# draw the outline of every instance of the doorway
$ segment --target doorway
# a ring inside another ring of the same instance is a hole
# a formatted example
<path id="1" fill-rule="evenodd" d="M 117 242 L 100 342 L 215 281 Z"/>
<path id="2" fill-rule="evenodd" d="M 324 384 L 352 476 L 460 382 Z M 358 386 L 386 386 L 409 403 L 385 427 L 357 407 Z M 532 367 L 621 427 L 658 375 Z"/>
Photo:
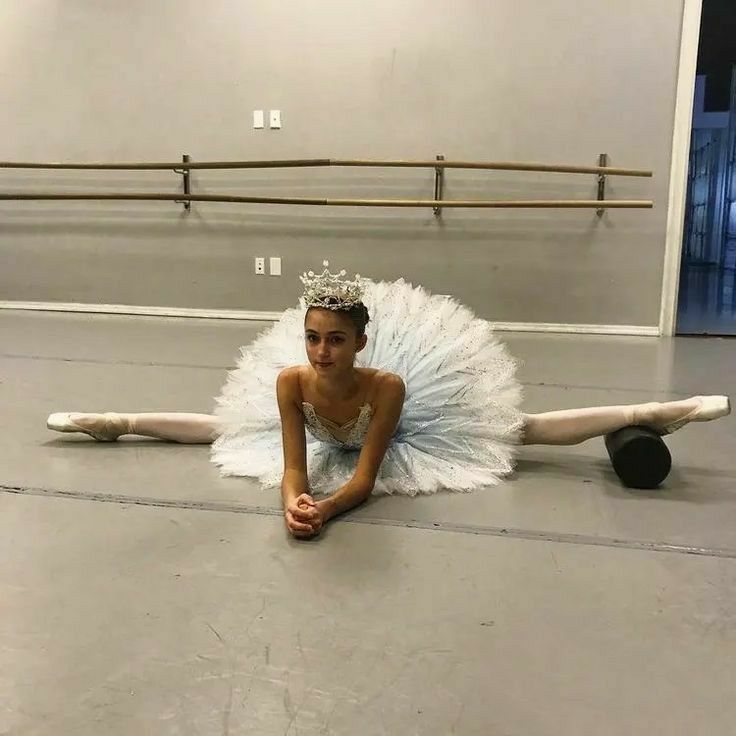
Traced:
<path id="1" fill-rule="evenodd" d="M 736 4 L 731 0 L 703 0 L 693 109 L 680 267 L 676 333 L 683 334 L 736 335 L 736 40 Z"/>

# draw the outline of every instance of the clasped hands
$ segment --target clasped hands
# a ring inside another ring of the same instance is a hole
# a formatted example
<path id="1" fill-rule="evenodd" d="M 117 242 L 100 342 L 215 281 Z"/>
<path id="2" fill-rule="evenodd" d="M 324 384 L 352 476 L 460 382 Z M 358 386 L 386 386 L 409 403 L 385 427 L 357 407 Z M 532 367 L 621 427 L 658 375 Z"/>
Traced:
<path id="1" fill-rule="evenodd" d="M 285 505 L 284 514 L 286 525 L 290 533 L 297 538 L 310 538 L 318 535 L 328 518 L 324 504 L 316 501 L 308 493 L 303 493 L 292 499 Z"/>

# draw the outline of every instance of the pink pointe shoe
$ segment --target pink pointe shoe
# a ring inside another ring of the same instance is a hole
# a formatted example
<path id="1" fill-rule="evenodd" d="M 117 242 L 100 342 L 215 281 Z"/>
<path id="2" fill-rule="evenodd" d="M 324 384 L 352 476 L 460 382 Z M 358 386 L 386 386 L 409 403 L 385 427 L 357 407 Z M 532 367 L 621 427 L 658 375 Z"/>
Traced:
<path id="1" fill-rule="evenodd" d="M 47 427 L 52 430 L 60 432 L 77 432 L 86 434 L 101 442 L 113 442 L 128 431 L 126 424 L 122 417 L 115 413 L 95 414 L 73 413 L 54 413 L 47 418 Z"/>
<path id="2" fill-rule="evenodd" d="M 706 422 L 727 416 L 731 413 L 730 401 L 727 396 L 713 395 L 715 396 L 695 396 L 683 403 L 696 402 L 695 406 L 683 415 L 677 418 L 672 418 L 672 409 L 666 405 L 658 404 L 653 405 L 653 409 L 650 414 L 649 421 L 643 422 L 662 435 L 670 434 L 691 422 Z"/>

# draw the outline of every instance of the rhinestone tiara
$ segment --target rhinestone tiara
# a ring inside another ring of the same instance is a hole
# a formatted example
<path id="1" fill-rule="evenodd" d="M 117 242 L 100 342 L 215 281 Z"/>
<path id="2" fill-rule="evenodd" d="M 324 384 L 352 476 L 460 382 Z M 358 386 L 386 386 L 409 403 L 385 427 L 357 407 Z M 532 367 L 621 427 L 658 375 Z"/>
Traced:
<path id="1" fill-rule="evenodd" d="M 355 279 L 351 281 L 342 279 L 346 274 L 346 270 L 342 270 L 337 274 L 332 274 L 328 269 L 330 261 L 323 261 L 324 271 L 317 275 L 312 271 L 303 274 L 300 279 L 304 285 L 304 292 L 301 299 L 302 303 L 305 307 L 319 307 L 336 311 L 348 309 L 362 301 L 363 291 L 360 281 L 360 274 L 355 274 Z"/>

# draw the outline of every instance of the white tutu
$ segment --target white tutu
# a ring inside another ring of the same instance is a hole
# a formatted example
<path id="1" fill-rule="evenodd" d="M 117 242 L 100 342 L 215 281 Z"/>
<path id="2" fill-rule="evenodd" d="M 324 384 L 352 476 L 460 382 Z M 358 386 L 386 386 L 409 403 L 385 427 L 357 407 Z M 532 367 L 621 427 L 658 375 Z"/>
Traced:
<path id="1" fill-rule="evenodd" d="M 375 484 L 374 493 L 400 493 L 413 495 L 441 490 L 467 491 L 494 484 L 511 471 L 522 423 L 520 386 L 515 377 L 516 362 L 493 333 L 490 324 L 450 298 L 436 295 L 404 281 L 374 283 L 364 279 L 364 302 L 370 313 L 367 347 L 357 356 L 356 365 L 373 367 L 400 375 L 406 384 L 406 397 L 398 428 L 388 448 Z M 304 326 L 305 308 L 287 309 L 279 320 L 241 350 L 241 357 L 217 400 L 216 413 L 222 421 L 223 431 L 212 447 L 212 459 L 224 474 L 257 478 L 264 487 L 280 486 L 283 469 L 282 438 L 276 394 L 276 377 L 284 367 L 305 363 Z M 307 434 L 308 477 L 313 494 L 332 493 L 351 478 L 360 450 L 348 450 L 315 440 Z"/>

